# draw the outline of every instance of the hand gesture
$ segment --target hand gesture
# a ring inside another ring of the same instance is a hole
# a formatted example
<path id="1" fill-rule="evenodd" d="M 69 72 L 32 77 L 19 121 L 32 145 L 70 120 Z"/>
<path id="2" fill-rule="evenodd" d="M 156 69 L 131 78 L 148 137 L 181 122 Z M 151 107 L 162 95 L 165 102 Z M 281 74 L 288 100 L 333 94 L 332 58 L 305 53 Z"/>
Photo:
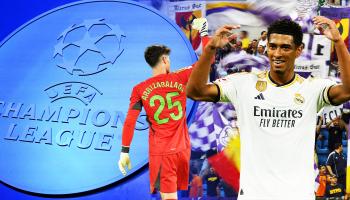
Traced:
<path id="1" fill-rule="evenodd" d="M 315 25 L 315 27 L 329 39 L 333 41 L 333 42 L 337 42 L 341 40 L 342 40 L 341 36 L 337 27 L 336 26 L 335 22 L 332 20 L 322 16 L 317 16 L 313 18 L 313 22 Z"/>
<path id="2" fill-rule="evenodd" d="M 118 162 L 119 169 L 124 176 L 126 175 L 126 168 L 127 166 L 130 171 L 131 167 L 131 164 L 129 156 L 129 153 L 125 153 L 121 152 L 119 161 Z"/>
<path id="3" fill-rule="evenodd" d="M 234 38 L 236 37 L 235 35 L 231 33 L 231 30 L 238 29 L 240 28 L 240 25 L 225 25 L 217 30 L 211 40 L 208 44 L 209 47 L 213 49 L 222 48 L 227 44 Z"/>

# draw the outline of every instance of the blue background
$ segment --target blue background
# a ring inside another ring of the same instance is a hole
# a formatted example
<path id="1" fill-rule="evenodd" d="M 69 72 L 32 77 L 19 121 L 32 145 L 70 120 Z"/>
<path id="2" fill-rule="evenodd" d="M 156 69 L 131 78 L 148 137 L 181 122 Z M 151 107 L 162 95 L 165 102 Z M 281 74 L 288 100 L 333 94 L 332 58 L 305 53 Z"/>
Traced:
<path id="1" fill-rule="evenodd" d="M 131 175 L 115 183 L 90 191 L 77 194 L 63 195 L 40 195 L 22 191 L 11 187 L 6 186 L 2 183 L 0 187 L 1 199 L 43 199 L 47 197 L 54 198 L 63 197 L 67 198 L 92 199 L 138 199 L 142 196 L 142 199 L 152 198 L 149 194 L 149 186 L 148 171 L 147 166 L 142 167 Z M 33 18 L 49 10 L 73 1 L 62 0 L 58 1 L 46 0 L 47 1 L 39 0 L 33 0 L 29 1 L 18 1 L 0 2 L 0 40 L 3 41 L 12 32 L 22 25 L 29 21 Z M 2 162 L 1 165 L 6 167 L 6 162 Z M 192 60 L 194 60 L 194 52 L 192 55 Z"/>

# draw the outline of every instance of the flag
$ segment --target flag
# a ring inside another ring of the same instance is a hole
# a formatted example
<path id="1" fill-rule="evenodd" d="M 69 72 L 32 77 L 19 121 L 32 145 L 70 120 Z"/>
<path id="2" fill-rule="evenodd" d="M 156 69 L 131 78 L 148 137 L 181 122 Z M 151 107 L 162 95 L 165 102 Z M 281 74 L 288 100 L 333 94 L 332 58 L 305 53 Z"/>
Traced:
<path id="1" fill-rule="evenodd" d="M 194 121 L 189 128 L 192 150 L 205 152 L 211 149 L 216 150 L 221 153 L 208 157 L 208 161 L 218 174 L 221 177 L 237 192 L 239 188 L 240 151 L 240 146 L 238 130 L 234 122 L 236 121 L 236 116 L 234 108 L 231 103 L 222 103 L 200 102 L 198 108 Z"/>
<path id="2" fill-rule="evenodd" d="M 239 133 L 237 132 L 233 134 L 224 150 L 217 154 L 208 158 L 208 161 L 212 167 L 213 167 L 218 175 L 237 192 L 238 192 L 239 188 L 240 168 L 240 144 Z"/>
<path id="3" fill-rule="evenodd" d="M 251 26 L 265 26 L 269 24 L 273 21 L 277 19 L 284 18 L 289 18 L 290 13 L 295 10 L 296 5 L 296 1 L 282 0 L 273 0 L 261 1 L 258 0 L 254 1 L 220 2 L 206 3 L 206 16 L 211 30 L 215 30 L 219 27 L 225 24 L 237 24 Z"/>
<path id="4" fill-rule="evenodd" d="M 189 127 L 189 131 L 191 142 L 191 146 L 193 151 L 200 151 L 205 152 L 211 149 L 217 149 L 221 151 L 227 142 L 225 134 L 230 133 L 229 129 L 231 129 L 231 124 L 234 120 L 235 112 L 233 107 L 231 103 L 220 103 L 204 102 L 200 102 L 197 109 L 193 122 Z"/>
<path id="5" fill-rule="evenodd" d="M 243 71 L 247 72 L 256 71 L 263 71 L 269 68 L 269 61 L 267 57 L 263 55 L 259 56 L 256 56 L 249 54 L 244 51 L 239 51 L 241 52 L 232 52 L 227 55 L 220 60 L 218 70 L 220 75 L 227 75 L 224 73 L 229 69 L 230 69 L 235 72 L 239 72 Z M 225 72 L 221 72 L 224 70 Z"/>

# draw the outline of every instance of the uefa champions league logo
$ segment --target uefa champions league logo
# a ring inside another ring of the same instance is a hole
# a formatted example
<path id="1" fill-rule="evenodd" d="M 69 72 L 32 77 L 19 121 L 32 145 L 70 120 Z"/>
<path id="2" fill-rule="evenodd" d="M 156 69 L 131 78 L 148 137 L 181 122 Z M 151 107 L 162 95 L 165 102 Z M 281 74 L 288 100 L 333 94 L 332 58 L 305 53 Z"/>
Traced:
<path id="1" fill-rule="evenodd" d="M 65 70 L 69 75 L 88 76 L 93 75 L 101 72 L 112 66 L 123 52 L 124 50 L 122 40 L 126 36 L 119 26 L 107 23 L 105 19 L 93 19 L 91 20 L 84 20 L 83 23 L 73 25 L 64 30 L 58 38 L 58 42 L 55 46 L 53 56 L 58 67 Z M 102 95 L 104 94 L 92 85 L 81 82 L 71 81 L 56 84 L 46 89 L 45 90 L 51 101 L 51 103 L 62 98 L 74 98 L 79 100 L 86 105 L 92 102 L 97 94 Z"/>

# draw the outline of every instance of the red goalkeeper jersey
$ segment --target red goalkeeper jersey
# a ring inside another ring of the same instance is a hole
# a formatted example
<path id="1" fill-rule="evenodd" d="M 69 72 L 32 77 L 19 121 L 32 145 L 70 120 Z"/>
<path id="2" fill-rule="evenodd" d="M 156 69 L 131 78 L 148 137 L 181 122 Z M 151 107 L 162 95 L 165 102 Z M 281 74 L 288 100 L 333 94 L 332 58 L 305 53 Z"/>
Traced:
<path id="1" fill-rule="evenodd" d="M 160 155 L 176 153 L 190 147 L 190 141 L 186 121 L 186 85 L 193 67 L 187 67 L 172 73 L 159 75 L 148 79 L 135 86 L 132 91 L 128 113 L 124 124 L 122 136 L 122 145 L 128 147 L 130 144 L 132 139 L 137 118 L 143 106 L 145 110 L 149 124 L 149 151 L 150 155 Z"/>

